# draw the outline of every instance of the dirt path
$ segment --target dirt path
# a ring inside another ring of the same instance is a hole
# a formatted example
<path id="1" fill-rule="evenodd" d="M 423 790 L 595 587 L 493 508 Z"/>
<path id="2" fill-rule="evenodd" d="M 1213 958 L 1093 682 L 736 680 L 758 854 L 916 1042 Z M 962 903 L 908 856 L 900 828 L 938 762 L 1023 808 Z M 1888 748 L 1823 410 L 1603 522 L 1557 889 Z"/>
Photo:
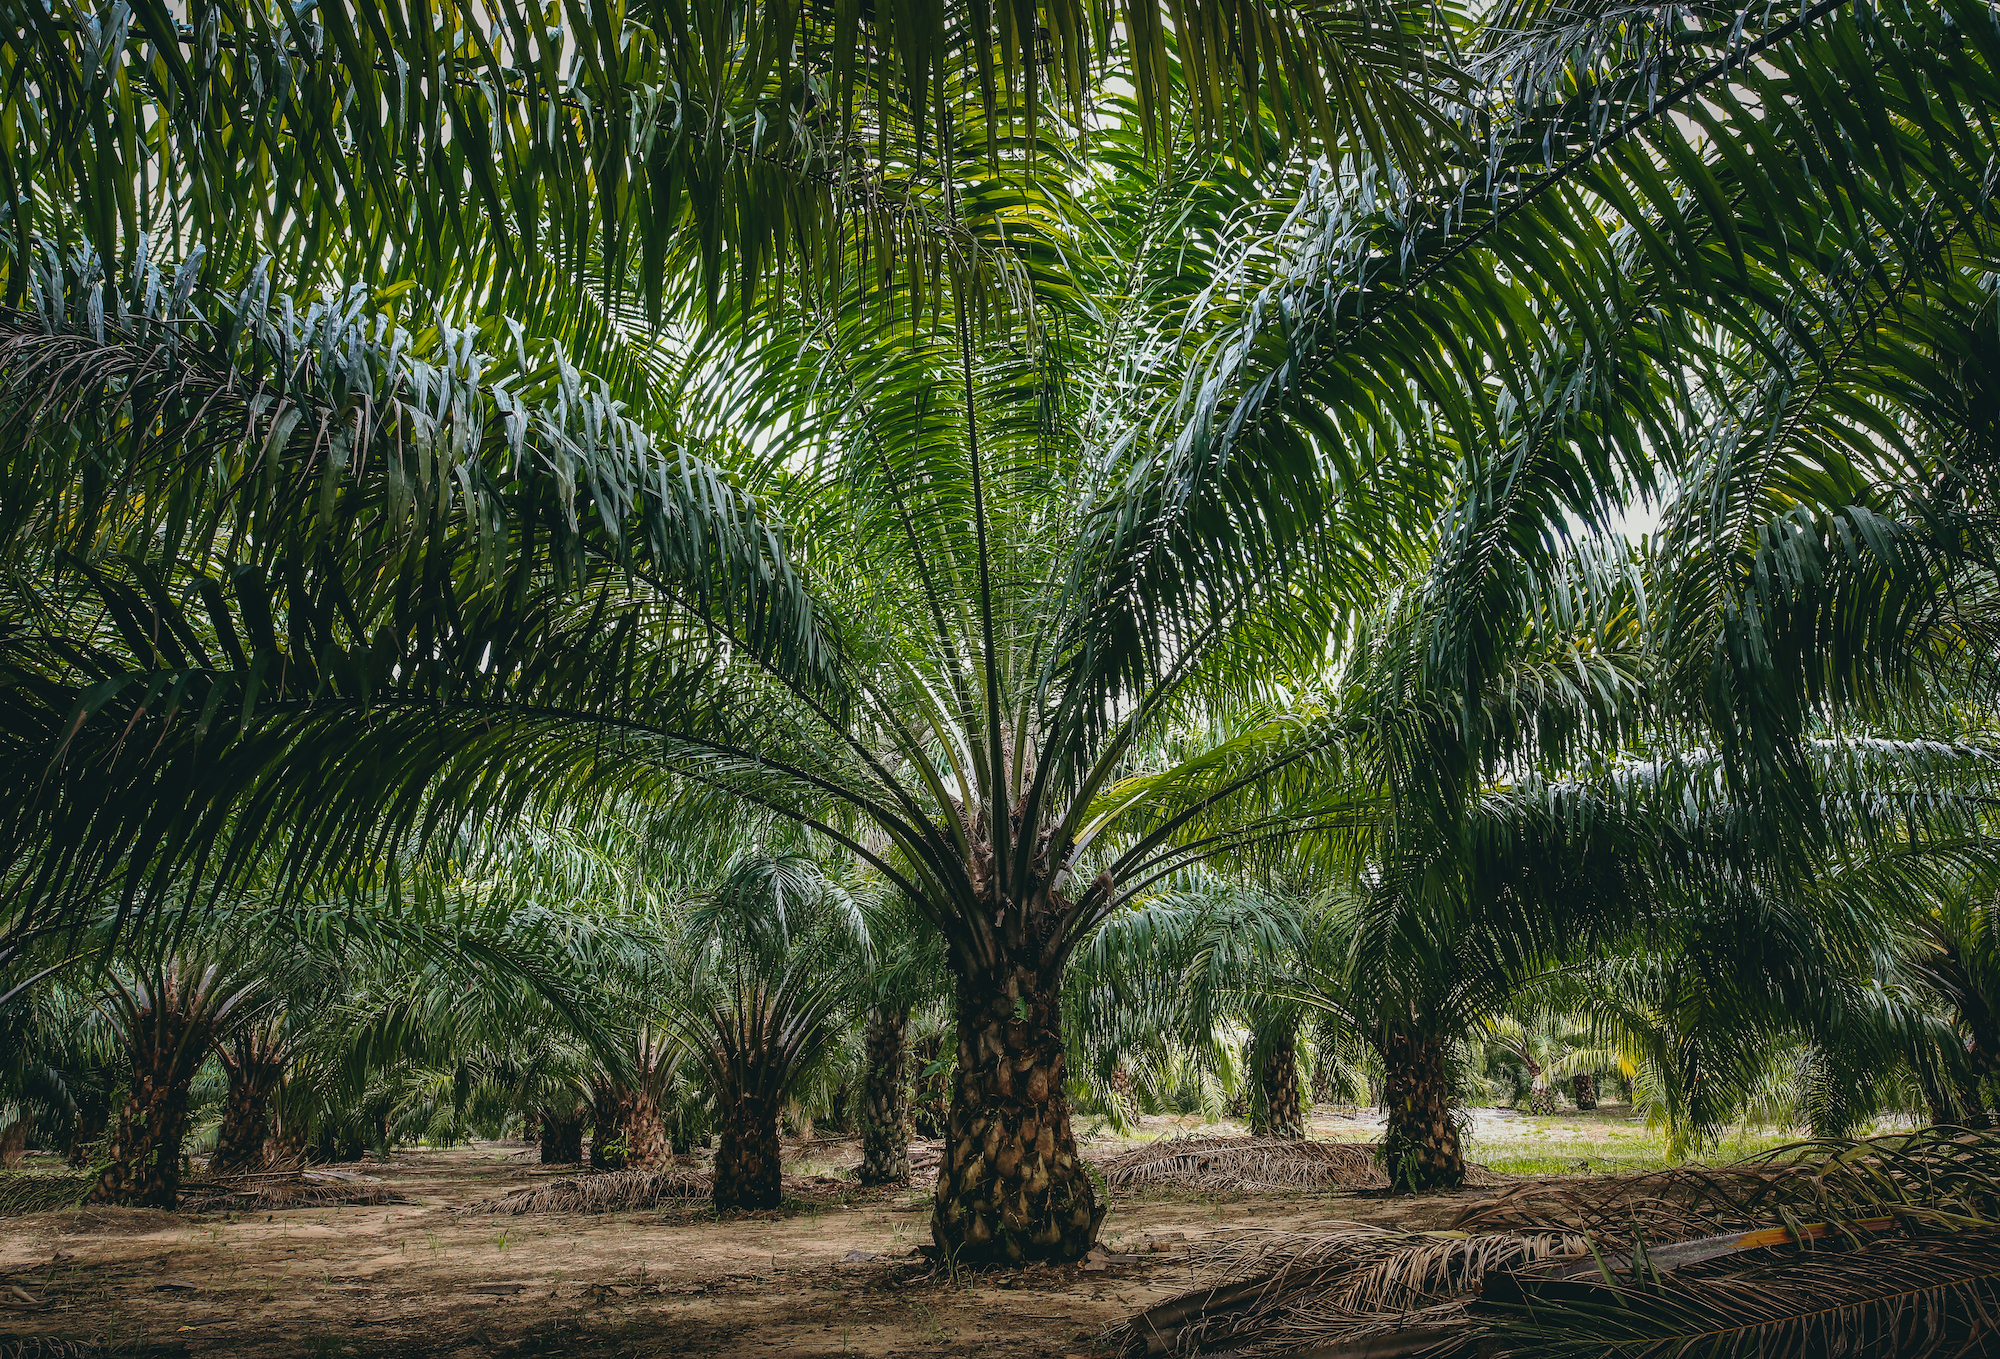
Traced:
<path id="1" fill-rule="evenodd" d="M 0 1286 L 15 1284 L 48 1304 L 36 1310 L 0 1310 L 0 1336 L 93 1342 L 119 1353 L 266 1356 L 404 1355 L 461 1358 L 536 1354 L 646 1356 L 1056 1356 L 1093 1353 L 1096 1332 L 1142 1304 L 1186 1288 L 1191 1272 L 1184 1249 L 1093 1272 L 1070 1266 L 942 1277 L 910 1249 L 929 1240 L 927 1198 L 910 1192 L 842 1191 L 847 1201 L 720 1220 L 697 1208 L 586 1215 L 506 1217 L 449 1211 L 538 1177 L 516 1147 L 489 1144 L 445 1153 L 408 1153 L 359 1167 L 412 1200 L 406 1205 L 307 1208 L 226 1218 L 104 1208 L 0 1220 Z M 1309 1230 L 1342 1218 L 1428 1228 L 1444 1224 L 1471 1195 L 1411 1201 L 1322 1194 L 1183 1200 L 1158 1195 L 1114 1202 L 1103 1231 L 1109 1249 L 1167 1231 L 1198 1235 L 1244 1225 Z M 475 1290 L 480 1285 L 521 1285 L 518 1292 Z"/>

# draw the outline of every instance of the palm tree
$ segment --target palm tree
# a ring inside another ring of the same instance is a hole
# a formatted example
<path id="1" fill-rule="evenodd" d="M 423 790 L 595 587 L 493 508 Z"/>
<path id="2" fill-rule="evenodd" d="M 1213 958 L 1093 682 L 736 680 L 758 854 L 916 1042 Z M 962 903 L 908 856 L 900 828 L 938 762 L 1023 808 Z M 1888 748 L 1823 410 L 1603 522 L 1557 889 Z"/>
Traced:
<path id="1" fill-rule="evenodd" d="M 1189 801 L 1138 775 L 1159 734 L 1321 658 L 1331 623 L 1450 505 L 1438 608 L 1449 644 L 1425 655 L 1426 696 L 1487 693 L 1486 643 L 1512 616 L 1497 604 L 1569 518 L 1593 524 L 1697 440 L 1670 408 L 1693 368 L 1726 374 L 1863 258 L 1889 254 L 1901 279 L 1974 277 L 1992 80 L 1977 12 L 1851 17 L 1825 4 L 1727 26 L 1719 61 L 1645 21 L 1574 31 L 1564 14 L 1509 7 L 1465 49 L 1485 85 L 1432 121 L 1387 78 L 1324 79 L 1357 52 L 1411 71 L 1432 28 L 1363 25 L 1375 45 L 1274 42 L 1229 51 L 1296 54 L 1227 151 L 1175 118 L 1171 49 L 1211 123 L 1227 65 L 1189 29 L 1171 43 L 1128 7 L 1134 100 L 1082 99 L 1103 26 L 1048 27 L 1071 109 L 1035 105 L 1036 61 L 998 82 L 983 21 L 917 41 L 911 29 L 672 28 L 579 49 L 574 97 L 540 34 L 507 29 L 495 127 L 456 82 L 472 65 L 409 61 L 386 25 L 148 38 L 182 58 L 154 77 L 146 40 L 52 18 L 12 44 L 34 133 L 6 168 L 51 196 L 17 224 L 6 349 L 9 614 L 37 622 L 7 639 L 9 762 L 63 772 L 47 792 L 3 794 L 5 863 L 43 913 L 107 888 L 141 900 L 210 852 L 234 866 L 308 814 L 329 833 L 286 843 L 301 878 L 384 836 L 557 798 L 693 781 L 812 822 L 918 902 L 951 951 L 962 1054 L 934 1234 L 956 1254 L 1010 1258 L 1080 1254 L 1098 1211 L 1069 1137 L 1059 994 L 1066 960 L 1119 899 L 1198 856 L 1320 826 L 1318 815 L 1267 817 L 1247 793 L 1339 737 L 1315 724 L 1195 766 L 1213 778 Z M 780 173 L 731 193 L 712 187 L 765 152 L 735 132 L 760 125 L 831 151 L 836 172 L 870 153 L 845 99 L 857 87 L 876 96 L 868 175 Z M 94 114 L 158 118 L 174 194 L 82 192 L 142 173 Z M 302 306 L 323 278 L 376 284 L 383 257 L 441 308 L 421 324 L 343 292 Z M 626 287 L 671 326 L 644 344 L 582 301 L 593 247 L 611 298 Z M 1423 1122 L 1441 1089 L 1412 1015 L 1381 1030 Z M 1312 89 L 1359 91 L 1329 104 L 1330 166 L 1290 154 L 1282 129 Z M 387 57 L 440 73 L 400 124 L 455 134 L 389 138 Z M 699 52 L 704 116 L 631 126 Z M 813 247 L 788 289 L 756 289 L 786 252 L 764 246 L 792 221 Z M 1830 87 L 1899 117 L 1834 123 L 1803 114 Z M 275 220 L 217 197 L 233 183 L 321 208 Z M 1471 788 L 1490 744 L 1442 766 L 1439 799 Z M 270 97 L 245 91 L 246 56 L 290 75 Z M 819 60 L 838 70 L 817 123 L 802 93 Z M 910 93 L 892 96 L 879 59 L 890 37 Z M 717 289 L 725 239 L 745 263 L 736 290 Z M 1184 832 L 1235 802 L 1243 815 L 1200 839 Z M 325 121 L 261 118 L 294 95 Z M 965 1150 L 1010 1145 L 1008 1177 Z M 1471 148 L 1464 180 L 1438 187 L 1450 157 Z M 687 241 L 688 292 L 664 287 Z M 1829 234 L 1821 204 L 1859 205 Z"/>
<path id="2" fill-rule="evenodd" d="M 1489 1016 L 1485 1025 L 1485 1039 L 1490 1049 L 1494 1049 L 1521 1066 L 1528 1078 L 1527 1106 L 1530 1113 L 1549 1114 L 1556 1111 L 1555 1083 L 1574 1078 L 1579 1111 L 1595 1107 L 1594 1083 L 1587 1088 L 1582 1082 L 1593 1077 L 1594 1072 L 1616 1060 L 1608 1050 L 1590 1042 L 1589 1032 L 1572 1016 L 1540 1008 L 1517 1009 L 1513 1013 Z M 1588 1104 L 1582 1096 L 1589 1089 Z"/>
<path id="3" fill-rule="evenodd" d="M 850 1001 L 855 961 L 869 949 L 867 929 L 845 893 L 809 856 L 752 851 L 731 866 L 710 902 L 682 922 L 676 947 L 689 988 L 673 1005 L 677 1034 L 708 1075 L 722 1125 L 713 1178 L 717 1208 L 777 1208 L 782 1193 L 779 1118 L 786 1094 L 797 1077 L 837 1038 L 844 1024 L 843 1003 Z"/>
<path id="4" fill-rule="evenodd" d="M 138 965 L 129 979 L 112 974 L 103 1003 L 130 1056 L 129 1086 L 109 1147 L 109 1162 L 90 1193 L 90 1201 L 174 1208 L 177 1203 L 183 1141 L 186 1133 L 189 1088 L 210 1047 L 257 992 L 259 980 L 234 974 L 221 963 L 168 955 Z"/>

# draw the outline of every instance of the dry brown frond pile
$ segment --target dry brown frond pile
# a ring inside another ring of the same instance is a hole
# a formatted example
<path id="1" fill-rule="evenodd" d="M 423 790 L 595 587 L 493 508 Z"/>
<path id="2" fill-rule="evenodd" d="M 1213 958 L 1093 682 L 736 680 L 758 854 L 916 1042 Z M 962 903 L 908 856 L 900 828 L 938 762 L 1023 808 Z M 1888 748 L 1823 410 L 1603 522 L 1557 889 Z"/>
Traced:
<path id="1" fill-rule="evenodd" d="M 687 1169 L 674 1168 L 660 1171 L 628 1170 L 564 1177 L 463 1206 L 457 1212 L 504 1215 L 580 1213 L 595 1214 L 653 1207 L 707 1197 L 712 1193 L 711 1176 Z"/>
<path id="2" fill-rule="evenodd" d="M 1167 1138 L 1107 1160 L 1100 1166 L 1112 1191 L 1167 1185 L 1207 1192 L 1279 1192 L 1304 1189 L 1369 1190 L 1388 1189 L 1389 1182 L 1376 1157 L 1376 1144 L 1245 1137 L 1185 1135 Z M 1468 1185 L 1490 1185 L 1504 1182 L 1504 1178 L 1476 1166 L 1468 1166 Z"/>
<path id="3" fill-rule="evenodd" d="M 1535 1359 L 1548 1354 L 1683 1353 L 1690 1335 L 1722 1352 L 1804 1357 L 1835 1352 L 1910 1355 L 1986 1353 L 2000 1314 L 2000 1133 L 1935 1128 L 1878 1138 L 1803 1143 L 1733 1165 L 1527 1185 L 1467 1210 L 1451 1232 L 1412 1234 L 1349 1226 L 1318 1236 L 1239 1232 L 1194 1252 L 1208 1266 L 1203 1286 L 1141 1312 L 1107 1336 L 1126 1356 L 1311 1353 L 1317 1359 L 1420 1354 L 1432 1359 Z"/>
<path id="4" fill-rule="evenodd" d="M 1934 1229 L 2000 1220 L 2000 1136 L 1955 1129 L 1934 1129 L 1913 1135 L 1895 1134 L 1851 1142 L 1832 1140 L 1797 1144 L 1726 1166 L 1680 1166 L 1654 1172 L 1520 1184 L 1496 1199 L 1467 1208 L 1453 1226 L 1475 1232 L 1557 1229 L 1584 1233 L 1603 1246 L 1630 1243 L 1635 1229 L 1648 1241 L 1686 1239 L 1800 1221 L 1843 1221 L 1887 1217 Z"/>
<path id="5" fill-rule="evenodd" d="M 1307 1189 L 1387 1189 L 1389 1182 L 1367 1144 L 1226 1136 L 1174 1136 L 1122 1154 L 1101 1164 L 1108 1185 L 1113 1191 L 1165 1184 L 1208 1192 L 1244 1192 Z"/>
<path id="6" fill-rule="evenodd" d="M 1106 1337 L 1126 1355 L 1195 1354 L 1223 1350 L 1244 1356 L 1285 1354 L 1305 1347 L 1357 1341 L 1418 1325 L 1449 1328 L 1465 1324 L 1464 1300 L 1479 1291 L 1488 1273 L 1585 1256 L 1588 1244 L 1580 1237 L 1558 1234 L 1470 1237 L 1457 1233 L 1408 1233 L 1351 1224 L 1326 1233 L 1286 1233 L 1254 1230 L 1210 1236 L 1192 1248 L 1209 1279 L 1204 1286 L 1140 1312 Z"/>
<path id="7" fill-rule="evenodd" d="M 238 1212 L 323 1206 L 401 1204 L 410 1201 L 393 1188 L 369 1177 L 345 1172 L 304 1171 L 294 1166 L 265 1171 L 236 1174 L 196 1182 L 184 1187 L 178 1209 L 187 1212 Z"/>

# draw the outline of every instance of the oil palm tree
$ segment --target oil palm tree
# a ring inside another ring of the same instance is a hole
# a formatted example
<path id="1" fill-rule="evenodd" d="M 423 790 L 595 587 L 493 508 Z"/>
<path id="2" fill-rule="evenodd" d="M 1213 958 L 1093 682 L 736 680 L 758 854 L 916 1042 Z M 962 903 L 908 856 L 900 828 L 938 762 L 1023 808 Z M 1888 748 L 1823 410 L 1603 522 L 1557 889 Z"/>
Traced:
<path id="1" fill-rule="evenodd" d="M 680 922 L 675 949 L 689 984 L 670 1004 L 677 1035 L 708 1076 L 721 1126 L 714 1172 L 714 1202 L 718 1208 L 775 1208 L 782 1193 L 779 1118 L 787 1092 L 803 1071 L 840 1036 L 857 998 L 859 973 L 870 944 L 865 923 L 842 888 L 809 855 L 752 851 L 731 864 L 715 894 Z"/>
<path id="2" fill-rule="evenodd" d="M 1437 156 L 1371 132 L 1370 105 L 1348 101 L 1329 164 L 1287 156 L 1271 103 L 1227 151 L 1158 114 L 1172 73 L 1077 140 L 1082 115 L 1045 109 L 1037 132 L 963 59 L 898 68 L 937 95 L 876 120 L 879 160 L 896 160 L 894 212 L 787 216 L 831 243 L 784 293 L 665 288 L 668 226 L 619 240 L 572 186 L 549 292 L 530 267 L 541 219 L 474 169 L 491 232 L 456 197 L 480 149 L 522 141 L 473 130 L 407 177 L 387 173 L 381 122 L 344 141 L 363 150 L 314 193 L 451 212 L 192 215 L 138 244 L 137 194 L 70 191 L 81 182 L 127 183 L 84 108 L 97 74 L 147 94 L 118 25 L 38 25 L 21 60 L 36 75 L 33 155 L 81 127 L 89 150 L 42 179 L 63 193 L 9 261 L 9 753 L 23 767 L 75 771 L 5 805 L 8 870 L 49 910 L 106 885 L 139 899 L 210 853 L 234 867 L 290 820 L 328 832 L 290 842 L 303 876 L 397 829 L 599 795 L 696 782 L 809 821 L 922 904 L 957 980 L 960 1070 L 934 1233 L 970 1256 L 1073 1256 L 1089 1243 L 1097 1207 L 1069 1140 L 1058 998 L 1067 958 L 1121 894 L 1186 861 L 1320 824 L 1239 798 L 1338 738 L 1302 722 L 1182 778 L 1142 765 L 1166 727 L 1231 703 L 1274 670 L 1311 671 L 1342 604 L 1374 592 L 1424 528 L 1446 514 L 1454 562 L 1432 616 L 1454 620 L 1427 664 L 1429 695 L 1483 693 L 1503 573 L 1568 521 L 1598 522 L 1701 432 L 1681 426 L 1689 355 L 1760 353 L 1802 295 L 1849 275 L 1864 246 L 1910 280 L 1977 272 L 1979 176 L 1994 97 L 1980 16 L 1762 9 L 1713 33 L 1713 62 L 1666 30 L 1678 17 L 1588 26 L 1519 6 L 1466 46 L 1486 92 L 1430 146 L 1471 148 L 1463 180 L 1439 188 Z M 607 326 L 551 324 L 528 305 L 518 333 L 495 318 L 519 300 L 578 297 L 588 249 L 670 319 L 657 344 Z M 411 238 L 409 282 L 438 300 L 441 316 L 385 312 L 369 293 L 299 304 L 340 267 L 339 222 L 361 243 Z M 340 50 L 342 81 L 376 77 L 369 39 L 305 28 L 284 55 Z M 593 81 L 699 40 L 583 45 Z M 554 62 L 514 33 L 501 82 L 541 100 Z M 1817 90 L 1848 89 L 1898 119 L 1813 120 Z M 497 260 L 491 296 L 438 263 L 443 242 Z M 451 80 L 423 92 L 409 128 L 459 119 Z M 549 127 L 656 106 L 596 96 Z M 1490 750 L 1446 762 L 1438 796 L 1449 803 Z M 308 106 L 374 119 L 311 75 Z M 1952 254 L 1929 247 L 1929 214 L 1964 225 Z M 1835 234 L 1818 208 L 1835 191 L 1856 208 Z M 199 137 L 173 143 L 208 192 Z"/>
<path id="3" fill-rule="evenodd" d="M 169 954 L 140 964 L 130 977 L 108 977 L 107 1011 L 130 1055 L 129 1091 L 118 1114 L 109 1149 L 109 1161 L 90 1193 L 90 1201 L 173 1208 L 177 1204 L 183 1140 L 186 1134 L 189 1088 L 212 1043 L 224 1038 L 229 1024 L 252 1004 L 259 980 L 238 975 L 222 963 Z"/>

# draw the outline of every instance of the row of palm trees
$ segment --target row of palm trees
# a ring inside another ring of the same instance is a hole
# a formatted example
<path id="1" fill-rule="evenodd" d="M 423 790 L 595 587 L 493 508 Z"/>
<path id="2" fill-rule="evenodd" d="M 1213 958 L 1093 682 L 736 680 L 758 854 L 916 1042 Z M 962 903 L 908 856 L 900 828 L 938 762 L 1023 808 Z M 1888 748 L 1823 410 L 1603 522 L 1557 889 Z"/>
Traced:
<path id="1" fill-rule="evenodd" d="M 1982 852 L 1995 399 L 1991 134 L 2000 30 L 1987 6 L 1401 7 L 942 5 L 896 14 L 808 4 L 626 4 L 545 30 L 437 1 L 278 9 L 59 1 L 3 35 L 7 251 L 0 328 L 0 738 L 19 777 L 0 790 L 8 961 L 107 917 L 125 926 L 257 885 L 287 903 L 354 895 L 365 865 L 413 866 L 491 828 L 602 812 L 681 825 L 747 813 L 791 822 L 914 913 L 949 971 L 957 1040 L 933 1234 L 959 1259 L 1073 1258 L 1103 1212 L 1072 1142 L 1066 978 L 1096 936 L 1203 864 L 1303 881 L 1348 903 L 1338 976 L 1298 952 L 1282 1004 L 1332 1006 L 1381 1059 L 1391 1166 L 1418 1187 L 1457 1181 L 1450 1045 L 1539 976 L 1647 942 L 1738 1005 L 1831 1024 L 1879 997 L 1810 980 L 1862 976 L 1888 900 L 1899 932 L 1925 928 L 1911 883 L 1975 880 Z M 700 1049 L 797 1062 L 818 992 L 780 976 L 718 998 Z M 722 1060 L 710 1078 L 770 1107 L 769 1087 Z M 1633 513 L 1658 517 L 1642 548 L 1605 545 Z M 768 1183 L 768 1143 L 730 1171 Z"/>

